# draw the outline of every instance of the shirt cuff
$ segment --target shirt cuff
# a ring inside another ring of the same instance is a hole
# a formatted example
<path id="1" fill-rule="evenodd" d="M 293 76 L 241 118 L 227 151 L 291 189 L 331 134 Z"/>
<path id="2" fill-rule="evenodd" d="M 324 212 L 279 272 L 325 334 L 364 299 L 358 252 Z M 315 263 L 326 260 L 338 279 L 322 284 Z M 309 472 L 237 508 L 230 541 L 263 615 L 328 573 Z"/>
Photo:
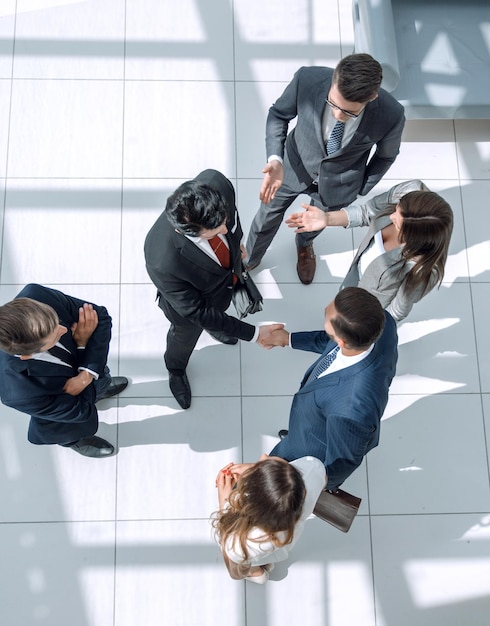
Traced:
<path id="1" fill-rule="evenodd" d="M 78 369 L 79 373 L 81 371 L 86 371 L 91 374 L 94 378 L 96 380 L 100 379 L 98 373 L 95 372 L 88 368 L 84 367 L 79 367 Z"/>
<path id="2" fill-rule="evenodd" d="M 251 342 L 257 342 L 257 341 L 259 334 L 260 327 L 256 325 L 254 334 L 251 340 Z"/>
<path id="3" fill-rule="evenodd" d="M 269 163 L 274 160 L 280 162 L 282 165 L 283 163 L 283 158 L 277 155 L 272 155 L 268 157 L 267 162 Z"/>

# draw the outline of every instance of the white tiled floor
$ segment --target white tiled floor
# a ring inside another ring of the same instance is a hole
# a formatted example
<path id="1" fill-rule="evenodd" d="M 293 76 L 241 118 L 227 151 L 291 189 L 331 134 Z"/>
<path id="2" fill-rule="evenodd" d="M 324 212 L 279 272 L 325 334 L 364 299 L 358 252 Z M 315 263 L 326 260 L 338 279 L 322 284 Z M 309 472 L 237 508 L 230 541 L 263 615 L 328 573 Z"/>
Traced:
<path id="1" fill-rule="evenodd" d="M 277 429 L 286 426 L 291 397 L 311 357 L 283 350 L 266 352 L 254 345 L 223 346 L 204 333 L 188 368 L 194 394 L 192 409 L 183 413 L 170 394 L 162 359 L 167 323 L 154 302 L 154 291 L 144 268 L 142 240 L 175 186 L 208 167 L 220 169 L 234 181 L 245 232 L 255 212 L 265 152 L 263 141 L 266 110 L 301 64 L 334 64 L 354 46 L 349 0 L 179 0 L 4 0 L 0 4 L 0 156 L 1 238 L 0 302 L 10 300 L 27 281 L 41 282 L 108 306 L 115 324 L 109 364 L 114 373 L 128 374 L 133 383 L 120 398 L 100 405 L 101 435 L 119 443 L 119 455 L 103 461 L 87 460 L 59 447 L 35 447 L 26 442 L 27 417 L 1 406 L 0 607 L 2 626 L 273 626 L 300 622 L 313 626 L 482 626 L 490 624 L 490 340 L 488 330 L 490 299 L 490 125 L 488 120 L 408 121 L 400 156 L 376 192 L 409 177 L 420 177 L 453 204 L 456 225 L 444 285 L 421 302 L 400 327 L 400 359 L 382 431 L 381 443 L 344 486 L 363 498 L 359 516 L 346 536 L 319 520 L 312 520 L 288 562 L 278 565 L 265 588 L 229 580 L 210 532 L 208 517 L 216 507 L 215 474 L 227 461 L 252 461 L 275 445 Z M 256 321 L 276 319 L 297 330 L 321 328 L 324 305 L 334 296 L 361 232 L 325 232 L 316 245 L 320 265 L 314 285 L 303 287 L 296 278 L 292 234 L 283 226 L 255 277 L 265 296 L 265 308 Z"/>

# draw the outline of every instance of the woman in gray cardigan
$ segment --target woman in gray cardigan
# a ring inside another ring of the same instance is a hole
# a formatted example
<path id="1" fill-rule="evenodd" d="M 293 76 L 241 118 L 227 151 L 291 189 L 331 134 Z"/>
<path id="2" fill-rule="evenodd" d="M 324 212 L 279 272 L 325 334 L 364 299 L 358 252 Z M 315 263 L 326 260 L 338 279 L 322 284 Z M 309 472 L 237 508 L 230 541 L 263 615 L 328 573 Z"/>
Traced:
<path id="1" fill-rule="evenodd" d="M 324 212 L 317 207 L 304 204 L 305 212 L 292 214 L 286 221 L 289 227 L 295 228 L 297 232 L 309 232 L 329 226 L 341 226 L 348 228 L 363 226 L 369 227 L 341 287 L 352 286 L 362 287 L 374 294 L 396 321 L 405 319 L 413 305 L 442 281 L 453 224 L 453 213 L 448 203 L 436 193 L 432 192 L 419 180 L 411 180 L 397 185 L 386 192 L 371 199 L 363 205 L 354 203 L 338 211 Z"/>

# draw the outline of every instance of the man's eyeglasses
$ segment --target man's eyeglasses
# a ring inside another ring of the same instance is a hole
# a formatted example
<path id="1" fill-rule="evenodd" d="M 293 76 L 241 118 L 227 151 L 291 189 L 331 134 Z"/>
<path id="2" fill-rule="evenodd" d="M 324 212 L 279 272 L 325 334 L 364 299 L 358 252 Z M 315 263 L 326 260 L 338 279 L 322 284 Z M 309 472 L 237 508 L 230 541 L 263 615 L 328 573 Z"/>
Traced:
<path id="1" fill-rule="evenodd" d="M 358 113 L 356 114 L 353 113 L 345 110 L 340 107 L 332 102 L 331 102 L 327 97 L 326 102 L 332 109 L 337 110 L 349 117 L 349 118 L 356 119 L 360 116 L 363 111 L 365 107 Z"/>

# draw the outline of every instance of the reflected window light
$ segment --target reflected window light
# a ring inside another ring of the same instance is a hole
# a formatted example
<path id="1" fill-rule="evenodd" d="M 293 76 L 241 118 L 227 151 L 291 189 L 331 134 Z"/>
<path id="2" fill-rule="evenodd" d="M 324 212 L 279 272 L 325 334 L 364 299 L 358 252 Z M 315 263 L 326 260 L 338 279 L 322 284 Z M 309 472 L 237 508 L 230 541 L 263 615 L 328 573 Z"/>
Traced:
<path id="1" fill-rule="evenodd" d="M 473 526 L 465 532 L 459 540 L 465 542 L 470 541 L 474 541 L 483 540 L 488 541 L 490 538 L 490 515 L 486 515 L 481 518 L 479 523 Z"/>
<path id="2" fill-rule="evenodd" d="M 29 589 L 31 593 L 40 593 L 46 589 L 46 579 L 44 571 L 40 567 L 35 567 L 27 570 L 26 574 L 28 582 Z"/>
<path id="3" fill-rule="evenodd" d="M 410 374 L 404 374 L 406 375 L 396 376 L 390 388 L 390 394 L 399 394 L 412 393 L 415 388 L 419 394 L 428 396 L 446 392 L 466 386 L 466 383 L 462 383 L 450 381 Z"/>
<path id="4" fill-rule="evenodd" d="M 257 43 L 261 42 L 269 44 L 282 42 L 290 45 L 296 43 L 307 43 L 310 36 L 310 26 L 312 19 L 309 0 L 269 0 L 269 2 L 239 2 L 234 4 L 237 30 L 242 41 Z"/>
<path id="5" fill-rule="evenodd" d="M 453 49 L 453 45 L 447 33 L 439 32 L 434 38 L 424 58 L 421 63 L 421 68 L 423 72 L 432 73 L 436 73 L 440 75 L 457 75 L 461 73 L 458 61 Z"/>
<path id="6" fill-rule="evenodd" d="M 331 626 L 342 626 L 346 624 L 358 625 L 371 623 L 372 619 L 373 596 L 371 576 L 365 563 L 357 561 L 333 562 L 327 565 L 327 593 L 328 619 L 325 623 Z M 355 589 L 355 602 L 351 595 Z M 315 623 L 321 623 L 316 615 Z M 305 620 L 305 625 L 309 622 Z"/>
<path id="7" fill-rule="evenodd" d="M 354 258 L 354 252 L 351 250 L 343 252 L 325 255 L 320 256 L 321 260 L 326 262 L 329 271 L 333 277 L 337 277 L 343 279 L 346 275 L 351 265 Z"/>
<path id="8" fill-rule="evenodd" d="M 49 9 L 54 7 L 58 7 L 75 4 L 84 4 L 86 0 L 23 0 L 23 2 L 17 2 L 17 13 L 26 13 L 45 9 Z M 1 11 L 0 15 L 2 15 Z"/>
<path id="9" fill-rule="evenodd" d="M 409 467 L 399 468 L 400 473 L 401 472 L 408 472 L 423 471 L 423 468 L 422 468 L 418 466 L 407 466 Z"/>
<path id="10" fill-rule="evenodd" d="M 488 574 L 490 567 L 490 559 L 482 558 L 469 559 L 459 558 L 451 559 L 432 559 L 407 561 L 403 568 L 407 583 L 415 605 L 420 608 L 426 608 L 453 604 L 481 597 L 482 598 L 490 594 L 490 578 Z"/>
<path id="11" fill-rule="evenodd" d="M 398 332 L 399 345 L 403 345 L 420 339 L 431 334 L 445 329 L 460 323 L 460 318 L 443 318 L 439 319 L 424 320 L 419 322 L 404 322 L 399 325 Z"/>
<path id="12" fill-rule="evenodd" d="M 490 241 L 488 240 L 472 246 L 467 249 L 469 269 L 470 276 L 473 277 L 490 270 Z"/>
<path id="13" fill-rule="evenodd" d="M 444 106 L 456 106 L 462 104 L 467 93 L 466 87 L 460 87 L 456 85 L 446 85 L 427 83 L 425 87 L 429 103 L 438 106 L 444 103 Z M 440 69 L 438 71 L 440 74 Z"/>
<path id="14" fill-rule="evenodd" d="M 273 268 L 269 269 L 265 269 L 259 272 L 255 277 L 255 281 L 264 299 L 283 299 L 283 295 L 279 286 L 276 280 L 271 273 Z"/>
<path id="15" fill-rule="evenodd" d="M 3 462 L 7 479 L 12 480 L 18 479 L 22 475 L 20 460 L 13 430 L 9 425 L 2 425 L 0 428 L 0 456 L 3 460 Z"/>

